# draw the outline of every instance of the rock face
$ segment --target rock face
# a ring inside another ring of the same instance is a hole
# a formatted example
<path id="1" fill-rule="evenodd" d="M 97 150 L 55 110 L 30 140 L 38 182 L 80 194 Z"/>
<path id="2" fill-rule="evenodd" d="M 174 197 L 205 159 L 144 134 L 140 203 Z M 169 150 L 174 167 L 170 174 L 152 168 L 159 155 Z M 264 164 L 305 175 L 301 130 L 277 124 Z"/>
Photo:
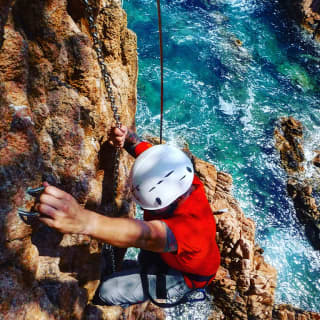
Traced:
<path id="1" fill-rule="evenodd" d="M 288 11 L 293 18 L 300 24 L 318 40 L 320 40 L 320 0 L 284 0 L 287 5 Z"/>
<path id="2" fill-rule="evenodd" d="M 282 119 L 280 123 L 280 127 L 275 129 L 276 146 L 280 153 L 281 161 L 282 165 L 289 174 L 293 175 L 298 174 L 305 171 L 303 163 L 305 159 L 304 151 L 302 146 L 303 132 L 303 128 L 301 123 L 291 117 Z"/>
<path id="3" fill-rule="evenodd" d="M 45 180 L 69 192 L 83 205 L 102 214 L 132 216 L 134 210 L 127 185 L 128 175 L 132 160 L 124 152 L 121 156 L 116 204 L 119 210 L 115 212 L 112 205 L 114 178 L 113 174 L 114 150 L 106 143 L 109 131 L 113 124 L 113 116 L 101 77 L 82 2 L 77 0 L 0 0 L 0 107 L 2 116 L 0 125 L 0 319 L 39 319 L 123 319 L 123 310 L 119 307 L 100 307 L 93 304 L 92 299 L 100 278 L 100 258 L 101 244 L 95 240 L 81 235 L 63 235 L 38 223 L 37 219 L 22 220 L 17 213 L 18 208 L 31 210 L 36 200 L 27 194 L 27 188 L 39 186 Z M 222 265 L 210 290 L 214 297 L 212 319 L 271 319 L 273 314 L 289 318 L 291 310 L 282 306 L 273 310 L 274 293 L 276 282 L 276 270 L 263 261 L 262 250 L 254 243 L 255 228 L 253 220 L 247 219 L 231 194 L 232 180 L 229 175 L 216 171 L 214 166 L 193 157 L 196 170 L 205 185 L 209 200 L 214 211 L 226 208 L 227 212 L 217 215 L 217 239 L 222 255 Z M 135 35 L 126 28 L 126 15 L 115 0 L 93 0 L 96 22 L 103 49 L 103 53 L 123 123 L 134 128 L 134 118 L 136 102 L 137 61 Z M 128 308 L 125 313 L 127 319 L 165 319 L 165 313 L 147 302 Z M 117 252 L 119 261 L 123 252 Z"/>
<path id="4" fill-rule="evenodd" d="M 225 173 L 216 171 L 215 167 L 198 159 L 194 159 L 195 168 L 202 181 L 204 182 L 208 198 L 213 211 L 227 209 L 227 212 L 215 216 L 217 223 L 217 240 L 221 254 L 221 265 L 216 278 L 210 288 L 214 298 L 214 311 L 210 319 L 271 319 L 274 300 L 274 295 L 276 284 L 276 270 L 265 262 L 262 255 L 263 251 L 255 242 L 255 225 L 253 221 L 245 217 L 237 202 L 233 197 L 231 193 L 232 185 L 232 180 L 231 176 Z"/>
<path id="5" fill-rule="evenodd" d="M 308 164 L 305 159 L 303 147 L 303 127 L 301 123 L 293 118 L 291 117 L 281 119 L 279 128 L 275 130 L 276 147 L 280 153 L 281 163 L 288 175 L 288 181 L 287 185 L 288 193 L 291 197 L 293 201 L 299 221 L 306 226 L 306 233 L 312 244 L 316 249 L 320 249 L 320 243 L 319 239 L 320 233 L 320 212 L 315 195 L 318 191 L 319 179 L 318 163 L 319 158 L 319 154 L 317 150 L 314 151 L 316 155 L 311 163 Z M 310 165 L 311 169 L 313 173 L 311 178 L 306 176 L 306 165 Z"/>
<path id="6" fill-rule="evenodd" d="M 277 320 L 286 320 L 290 319 L 295 320 L 319 320 L 320 318 L 320 314 L 319 314 L 312 312 L 306 312 L 300 309 L 295 308 L 289 305 L 279 305 L 275 307 L 273 311 L 273 315 L 272 319 Z"/>
<path id="7" fill-rule="evenodd" d="M 27 187 L 37 187 L 45 180 L 71 193 L 81 204 L 105 214 L 110 214 L 113 180 L 112 171 L 114 150 L 105 143 L 114 119 L 103 83 L 85 16 L 85 9 L 80 1 L 54 0 L 47 1 L 37 0 L 31 1 L 25 0 L 7 1 L 0 1 L 0 107 L 2 116 L 0 123 L 0 315 L 5 319 L 81 319 L 88 301 L 92 296 L 98 284 L 100 275 L 100 257 L 101 243 L 84 236 L 67 235 L 63 236 L 31 219 L 27 224 L 17 215 L 17 207 L 30 211 L 35 200 L 26 193 Z M 96 22 L 102 42 L 103 50 L 115 97 L 120 110 L 123 123 L 133 128 L 136 102 L 137 60 L 135 35 L 126 28 L 126 15 L 116 1 L 93 1 Z M 121 157 L 118 204 L 123 215 L 133 214 L 133 207 L 128 199 L 126 180 L 131 159 L 124 153 Z"/>

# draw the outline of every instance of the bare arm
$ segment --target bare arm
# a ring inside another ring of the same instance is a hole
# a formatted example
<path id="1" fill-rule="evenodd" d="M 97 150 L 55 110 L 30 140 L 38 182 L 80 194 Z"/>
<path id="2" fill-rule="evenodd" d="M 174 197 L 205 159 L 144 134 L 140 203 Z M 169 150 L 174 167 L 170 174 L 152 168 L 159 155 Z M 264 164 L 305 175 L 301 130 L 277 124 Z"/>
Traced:
<path id="1" fill-rule="evenodd" d="M 63 233 L 69 233 L 86 234 L 115 246 L 120 247 L 135 247 L 156 252 L 163 252 L 168 250 L 167 235 L 166 225 L 158 220 L 148 222 L 125 218 L 115 218 L 107 217 L 85 209 L 81 207 L 75 199 L 69 194 L 55 187 L 51 186 L 45 183 L 45 190 L 40 199 L 40 203 L 37 208 L 41 214 L 39 219 L 45 224 L 58 230 Z"/>
<path id="2" fill-rule="evenodd" d="M 90 212 L 91 222 L 85 233 L 110 244 L 117 247 L 134 247 L 156 252 L 164 252 L 166 249 L 166 228 L 162 225 L 161 221 L 151 221 L 149 222 L 125 218 L 111 218 Z"/>

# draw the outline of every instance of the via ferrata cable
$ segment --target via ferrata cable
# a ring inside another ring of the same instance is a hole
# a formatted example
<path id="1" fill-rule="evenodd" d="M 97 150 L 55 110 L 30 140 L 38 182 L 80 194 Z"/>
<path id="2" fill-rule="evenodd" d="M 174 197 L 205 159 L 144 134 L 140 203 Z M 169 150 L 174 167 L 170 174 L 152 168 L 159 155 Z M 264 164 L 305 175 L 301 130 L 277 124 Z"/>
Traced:
<path id="1" fill-rule="evenodd" d="M 98 29 L 95 23 L 94 12 L 93 6 L 89 2 L 89 0 L 83 0 L 84 6 L 88 17 L 87 18 L 88 23 L 93 42 L 93 47 L 96 53 L 102 76 L 113 113 L 114 118 L 115 122 L 117 128 L 121 128 L 122 124 L 120 118 L 119 110 L 115 100 L 113 89 L 111 83 L 111 75 L 108 73 L 106 64 L 104 60 L 102 45 L 98 33 Z M 113 189 L 113 209 L 115 214 L 117 210 L 116 201 L 118 186 L 119 176 L 120 154 L 120 148 L 116 146 L 114 157 L 113 178 L 114 182 Z M 111 260 L 111 265 L 112 273 L 116 272 L 116 262 L 114 249 L 110 244 L 105 244 L 104 249 L 109 253 Z"/>
<path id="2" fill-rule="evenodd" d="M 163 128 L 163 121 L 164 103 L 164 90 L 163 81 L 164 75 L 163 77 L 164 72 L 163 63 L 163 50 L 162 31 L 161 11 L 161 9 L 160 0 L 157 0 L 158 21 L 159 35 L 160 58 L 161 80 L 161 106 L 160 125 L 160 144 L 162 144 Z"/>

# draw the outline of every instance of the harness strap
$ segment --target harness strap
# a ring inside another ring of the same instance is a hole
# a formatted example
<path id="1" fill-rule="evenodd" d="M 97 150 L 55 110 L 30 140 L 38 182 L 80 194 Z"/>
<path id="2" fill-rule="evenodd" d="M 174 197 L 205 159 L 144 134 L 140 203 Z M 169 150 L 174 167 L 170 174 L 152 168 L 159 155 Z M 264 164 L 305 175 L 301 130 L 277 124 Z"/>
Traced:
<path id="1" fill-rule="evenodd" d="M 142 286 L 145 294 L 146 294 L 151 302 L 157 306 L 163 308 L 171 308 L 187 302 L 198 302 L 203 301 L 207 298 L 205 290 L 202 288 L 192 289 L 188 292 L 183 295 L 180 299 L 175 302 L 169 303 L 162 303 L 155 301 L 151 295 L 150 296 L 149 288 L 148 275 L 145 273 L 141 273 Z M 196 291 L 203 293 L 201 298 L 189 299 L 189 295 Z M 167 298 L 165 293 L 165 298 L 161 297 L 156 297 L 159 298 L 163 299 Z M 165 280 L 165 276 L 163 279 Z M 157 277 L 159 276 L 158 274 Z"/>
<path id="2" fill-rule="evenodd" d="M 160 299 L 166 299 L 167 294 L 166 289 L 166 279 L 165 274 L 159 274 L 157 275 L 156 276 L 156 297 Z"/>
<path id="3" fill-rule="evenodd" d="M 151 252 L 142 250 L 139 256 L 139 261 L 142 267 L 141 273 L 140 273 L 142 284 L 143 291 L 146 297 L 154 304 L 162 308 L 167 308 L 174 307 L 183 303 L 190 302 L 196 302 L 205 300 L 207 296 L 204 288 L 195 288 L 191 289 L 186 293 L 178 300 L 174 302 L 170 303 L 161 303 L 154 300 L 157 299 L 167 299 L 166 280 L 166 275 L 168 271 L 168 265 L 162 260 L 158 254 Z M 188 277 L 190 280 L 200 282 L 206 282 L 205 287 L 207 286 L 210 281 L 215 275 L 204 276 L 191 273 L 183 273 L 182 274 Z M 155 299 L 150 295 L 148 275 L 151 274 L 156 275 L 156 295 Z M 202 298 L 189 299 L 189 295 L 195 292 L 202 292 Z"/>

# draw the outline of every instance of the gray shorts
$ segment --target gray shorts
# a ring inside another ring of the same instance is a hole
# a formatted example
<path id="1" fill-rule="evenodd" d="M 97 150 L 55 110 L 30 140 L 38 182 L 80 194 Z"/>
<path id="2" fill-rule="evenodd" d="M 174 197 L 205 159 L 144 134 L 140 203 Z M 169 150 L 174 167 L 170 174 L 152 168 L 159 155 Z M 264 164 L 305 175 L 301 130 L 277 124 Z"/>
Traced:
<path id="1" fill-rule="evenodd" d="M 130 305 L 143 302 L 150 298 L 143 288 L 141 277 L 142 268 L 139 266 L 114 273 L 103 280 L 99 289 L 99 298 L 107 305 L 119 305 L 123 307 L 126 307 Z M 185 283 L 182 273 L 174 269 L 168 268 L 163 276 L 167 299 L 177 300 L 191 290 Z M 158 275 L 151 269 L 149 273 L 144 270 L 145 274 L 146 272 L 149 285 L 149 293 L 153 299 L 157 299 L 157 279 Z"/>

